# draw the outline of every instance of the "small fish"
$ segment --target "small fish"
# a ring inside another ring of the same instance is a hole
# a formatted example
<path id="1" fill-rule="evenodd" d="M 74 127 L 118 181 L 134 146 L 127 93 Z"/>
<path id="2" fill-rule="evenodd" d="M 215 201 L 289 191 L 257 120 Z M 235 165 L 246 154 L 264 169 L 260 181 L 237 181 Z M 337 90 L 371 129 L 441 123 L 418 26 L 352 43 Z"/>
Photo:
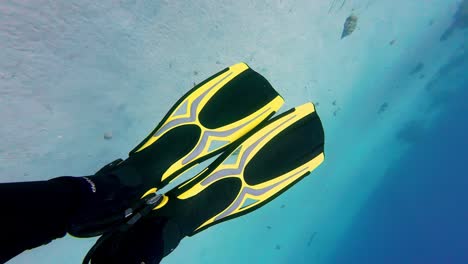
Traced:
<path id="1" fill-rule="evenodd" d="M 392 46 L 396 41 L 395 39 L 394 39 L 390 41 L 389 44 L 390 45 Z"/>
<path id="2" fill-rule="evenodd" d="M 334 117 L 335 116 L 337 116 L 337 113 L 342 109 L 339 108 L 337 109 L 333 112 Z"/>
<path id="3" fill-rule="evenodd" d="M 386 102 L 384 103 L 380 106 L 380 107 L 378 111 L 378 114 L 380 114 L 384 112 L 385 112 L 388 107 L 388 103 Z"/>
<path id="4" fill-rule="evenodd" d="M 345 20 L 344 27 L 342 32 L 341 39 L 351 34 L 356 29 L 357 25 L 358 17 L 352 14 Z"/>
<path id="5" fill-rule="evenodd" d="M 413 75 L 419 72 L 424 68 L 424 64 L 421 62 L 419 62 L 410 72 L 410 73 L 408 74 Z"/>
<path id="6" fill-rule="evenodd" d="M 113 135 L 112 137 L 112 132 L 105 132 L 104 135 L 104 139 L 108 140 L 112 139 Z"/>

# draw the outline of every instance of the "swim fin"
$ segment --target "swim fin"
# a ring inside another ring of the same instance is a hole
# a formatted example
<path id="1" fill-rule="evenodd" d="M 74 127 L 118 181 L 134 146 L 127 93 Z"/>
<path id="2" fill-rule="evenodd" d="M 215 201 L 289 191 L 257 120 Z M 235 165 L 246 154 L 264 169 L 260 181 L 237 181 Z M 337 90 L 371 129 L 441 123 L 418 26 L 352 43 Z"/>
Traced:
<path id="1" fill-rule="evenodd" d="M 234 218 L 252 211 L 260 207 L 280 194 L 307 175 L 324 161 L 324 132 L 319 118 L 312 103 L 308 103 L 275 118 L 264 127 L 252 135 L 235 149 L 225 152 L 213 163 L 198 175 L 163 195 L 161 203 L 154 210 L 154 214 L 166 217 L 178 223 L 184 235 L 191 236 L 215 224 Z"/>
<path id="2" fill-rule="evenodd" d="M 163 187 L 194 165 L 224 151 L 227 147 L 236 142 L 243 136 L 273 115 L 285 102 L 264 77 L 253 70 L 245 63 L 239 63 L 219 72 L 196 86 L 181 98 L 170 110 L 163 119 L 149 135 L 129 153 L 129 157 L 124 161 L 120 159 L 109 164 L 92 176 L 86 178 L 98 193 L 103 189 L 99 186 L 106 186 L 105 194 L 100 194 L 100 199 L 89 198 L 72 218 L 68 232 L 74 236 L 81 237 L 88 237 L 102 234 L 110 226 L 122 220 L 138 207 L 145 203 L 141 197 Z M 96 200 L 106 201 L 100 204 Z"/>
<path id="3" fill-rule="evenodd" d="M 248 213 L 264 205 L 285 191 L 318 167 L 324 160 L 324 130 L 312 102 L 293 109 L 272 119 L 264 126 L 256 129 L 244 137 L 242 142 L 232 146 L 196 176 L 186 181 L 165 194 L 153 196 L 155 202 L 151 212 L 141 213 L 142 219 L 131 219 L 123 225 L 102 236 L 88 253 L 83 263 L 106 263 L 110 262 L 123 263 L 155 263 L 174 250 L 181 240 L 187 236 L 192 236 L 209 227 L 222 222 Z"/>

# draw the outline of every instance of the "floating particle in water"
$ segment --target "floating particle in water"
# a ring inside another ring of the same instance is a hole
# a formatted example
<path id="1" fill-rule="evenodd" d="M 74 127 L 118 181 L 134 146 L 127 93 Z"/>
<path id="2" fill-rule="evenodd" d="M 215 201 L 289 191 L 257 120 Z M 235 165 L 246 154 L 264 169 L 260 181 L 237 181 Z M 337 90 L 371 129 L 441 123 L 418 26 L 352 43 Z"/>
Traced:
<path id="1" fill-rule="evenodd" d="M 193 82 L 193 87 L 194 87 L 198 84 L 196 82 Z"/>
<path id="2" fill-rule="evenodd" d="M 337 102 L 336 104 L 336 100 L 335 99 L 332 103 L 333 106 L 336 106 Z"/>
<path id="3" fill-rule="evenodd" d="M 269 230 L 273 229 L 272 228 L 272 227 L 268 225 L 267 228 Z"/>
<path id="4" fill-rule="evenodd" d="M 353 33 L 354 30 L 356 29 L 358 20 L 357 16 L 351 14 L 345 21 L 343 28 L 343 30 L 341 35 L 341 39 L 342 39 L 347 36 L 348 36 Z"/>
<path id="5" fill-rule="evenodd" d="M 275 247 L 276 250 L 280 250 L 281 248 L 281 246 L 277 244 Z"/>
<path id="6" fill-rule="evenodd" d="M 196 71 L 193 71 L 194 76 L 195 75 L 198 75 L 198 71 L 194 70 Z"/>
<path id="7" fill-rule="evenodd" d="M 216 61 L 217 66 L 218 65 L 222 63 L 220 61 Z"/>
<path id="8" fill-rule="evenodd" d="M 310 236 L 308 240 L 307 245 L 309 247 L 316 236 L 317 234 L 317 232 L 313 232 Z"/>
<path id="9" fill-rule="evenodd" d="M 112 132 L 105 132 L 104 135 L 104 139 L 108 140 L 112 139 L 112 136 L 113 138 Z"/>
<path id="10" fill-rule="evenodd" d="M 340 110 L 340 108 L 336 109 L 333 113 L 334 116 L 337 116 L 337 114 Z"/>
<path id="11" fill-rule="evenodd" d="M 42 105 L 51 113 L 53 112 L 52 106 L 50 104 L 46 103 Z"/>
<path id="12" fill-rule="evenodd" d="M 425 76 L 425 74 L 421 74 L 419 77 L 419 79 L 423 79 Z"/>
<path id="13" fill-rule="evenodd" d="M 172 63 L 169 63 L 169 68 L 172 68 Z"/>
<path id="14" fill-rule="evenodd" d="M 434 23 L 434 19 L 431 19 L 428 24 L 430 25 L 428 26 L 432 26 Z"/>
<path id="15" fill-rule="evenodd" d="M 122 112 L 120 111 L 125 111 L 127 107 L 127 105 L 125 104 L 119 104 L 116 108 L 117 111 Z"/>
<path id="16" fill-rule="evenodd" d="M 315 106 L 319 106 L 319 102 L 317 102 L 316 101 Z"/>
<path id="17" fill-rule="evenodd" d="M 420 62 L 408 73 L 411 75 L 412 75 L 416 74 L 422 70 L 423 70 L 424 66 L 425 65 L 421 62 Z"/>
<path id="18" fill-rule="evenodd" d="M 279 207 L 281 208 L 285 208 L 286 206 L 287 205 L 283 204 Z"/>
<path id="19" fill-rule="evenodd" d="M 380 114 L 386 111 L 388 107 L 388 103 L 386 102 L 384 102 L 380 107 L 378 111 L 378 114 Z"/>
<path id="20" fill-rule="evenodd" d="M 390 45 L 392 46 L 396 41 L 395 39 L 394 39 L 390 41 L 389 44 Z"/>

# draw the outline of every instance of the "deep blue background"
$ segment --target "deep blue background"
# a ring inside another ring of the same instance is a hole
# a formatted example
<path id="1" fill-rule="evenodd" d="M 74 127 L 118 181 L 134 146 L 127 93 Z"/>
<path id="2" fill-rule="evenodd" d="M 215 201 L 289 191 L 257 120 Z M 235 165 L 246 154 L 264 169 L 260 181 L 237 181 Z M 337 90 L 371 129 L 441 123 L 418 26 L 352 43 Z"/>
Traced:
<path id="1" fill-rule="evenodd" d="M 381 185 L 376 190 L 354 220 L 353 224 L 333 256 L 332 263 L 468 263 L 468 105 L 468 87 L 465 83 L 451 99 L 445 102 L 444 112 L 430 128 L 418 133 L 418 139 L 411 142 L 411 149 L 387 172 Z"/>

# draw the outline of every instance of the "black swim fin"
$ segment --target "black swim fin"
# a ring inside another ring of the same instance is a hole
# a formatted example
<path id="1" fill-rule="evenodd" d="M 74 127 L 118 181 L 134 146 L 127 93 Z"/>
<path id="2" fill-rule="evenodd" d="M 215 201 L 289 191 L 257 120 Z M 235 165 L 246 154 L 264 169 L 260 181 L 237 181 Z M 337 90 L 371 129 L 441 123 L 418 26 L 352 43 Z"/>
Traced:
<path id="1" fill-rule="evenodd" d="M 239 63 L 219 72 L 196 86 L 181 98 L 171 109 L 151 133 L 137 146 L 129 153 L 129 157 L 125 160 L 117 160 L 103 168 L 94 176 L 85 178 L 93 187 L 97 193 L 101 192 L 99 199 L 91 198 L 87 199 L 72 218 L 68 232 L 74 236 L 85 237 L 100 235 L 110 226 L 122 220 L 146 202 L 140 198 L 163 187 L 194 165 L 224 151 L 227 147 L 236 142 L 250 131 L 269 118 L 281 107 L 284 101 L 264 77 L 250 68 L 244 63 Z M 99 186 L 106 186 L 104 191 Z"/>
<path id="2" fill-rule="evenodd" d="M 264 205 L 285 191 L 306 176 L 324 161 L 324 130 L 312 102 L 293 109 L 271 120 L 264 126 L 246 135 L 243 142 L 232 146 L 200 173 L 163 195 L 154 195 L 154 207 L 131 219 L 100 238 L 88 253 L 83 263 L 88 263 L 91 259 L 93 263 L 157 263 L 162 257 L 171 253 L 184 237 L 193 235 L 211 226 L 248 213 Z"/>
<path id="3" fill-rule="evenodd" d="M 184 235 L 191 236 L 215 224 L 234 218 L 252 211 L 262 206 L 292 186 L 320 165 L 324 160 L 324 134 L 321 122 L 312 103 L 307 103 L 273 119 L 264 127 L 252 135 L 236 148 L 225 152 L 213 163 L 198 175 L 163 195 L 161 203 L 154 210 L 154 215 L 163 216 L 177 222 Z"/>

